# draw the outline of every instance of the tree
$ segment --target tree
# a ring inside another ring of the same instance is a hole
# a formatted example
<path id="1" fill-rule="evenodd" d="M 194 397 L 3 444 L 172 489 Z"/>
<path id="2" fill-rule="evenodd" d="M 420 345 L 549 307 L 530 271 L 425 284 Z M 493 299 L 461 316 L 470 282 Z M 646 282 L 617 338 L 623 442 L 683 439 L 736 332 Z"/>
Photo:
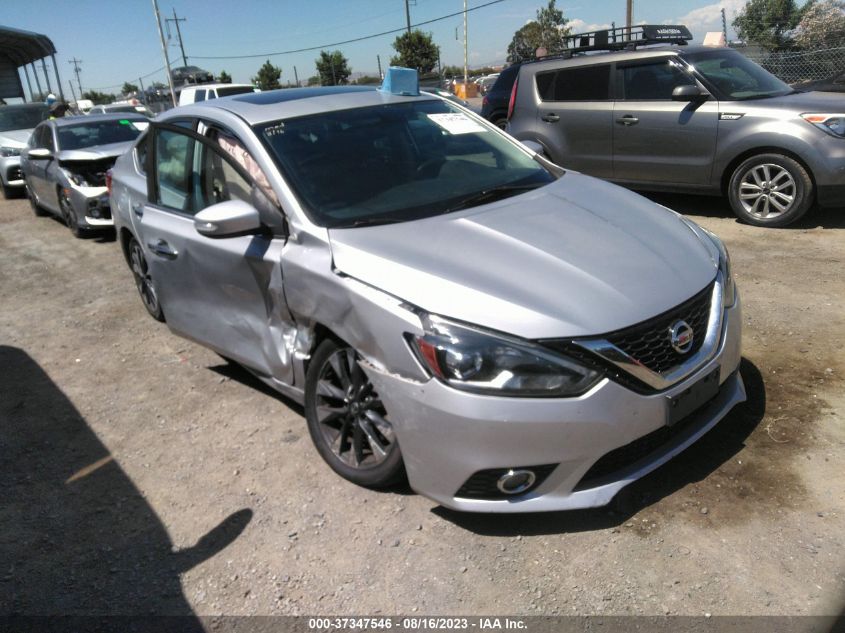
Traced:
<path id="1" fill-rule="evenodd" d="M 817 2 L 812 2 L 805 9 L 798 25 L 795 41 L 800 47 L 807 49 L 815 49 L 836 48 L 845 46 L 845 0 L 821 0 Z"/>
<path id="2" fill-rule="evenodd" d="M 757 44 L 769 50 L 783 50 L 789 48 L 792 43 L 790 32 L 796 27 L 800 20 L 802 11 L 796 5 L 795 0 L 748 0 L 745 6 L 737 15 L 732 23 L 741 39 L 749 43 Z"/>
<path id="3" fill-rule="evenodd" d="M 315 60 L 316 67 L 320 78 L 320 82 L 322 86 L 333 85 L 342 85 L 348 83 L 348 78 L 351 73 L 347 60 L 338 49 L 332 52 L 321 51 L 319 58 Z"/>
<path id="4" fill-rule="evenodd" d="M 390 64 L 394 66 L 401 66 L 416 69 L 420 73 L 430 72 L 437 64 L 439 56 L 439 47 L 434 44 L 431 33 L 425 33 L 419 30 L 415 30 L 410 33 L 406 32 L 396 38 L 392 45 L 398 54 L 390 58 Z"/>
<path id="5" fill-rule="evenodd" d="M 106 104 L 112 103 L 116 100 L 114 95 L 91 90 L 83 93 L 81 97 L 83 99 L 91 100 L 95 105 Z"/>
<path id="6" fill-rule="evenodd" d="M 221 83 L 225 83 L 227 84 L 232 83 L 232 78 L 225 70 L 221 70 L 220 74 L 218 77 L 218 82 Z"/>
<path id="7" fill-rule="evenodd" d="M 281 68 L 274 66 L 268 59 L 260 68 L 256 76 L 251 79 L 253 83 L 262 90 L 272 90 L 281 88 L 280 78 L 282 73 Z"/>
<path id="8" fill-rule="evenodd" d="M 515 33 L 508 47 L 508 62 L 515 62 L 533 59 L 538 48 L 543 47 L 549 55 L 560 53 L 566 48 L 566 36 L 570 34 L 570 29 L 565 25 L 568 21 L 561 10 L 556 8 L 556 0 L 549 0 L 546 7 L 538 9 L 536 13 L 536 20 L 527 23 Z"/>
<path id="9" fill-rule="evenodd" d="M 138 86 L 129 82 L 125 82 L 121 88 L 122 94 L 127 95 L 139 92 Z"/>
<path id="10" fill-rule="evenodd" d="M 307 79 L 307 86 L 317 86 L 321 85 L 320 82 L 320 77 L 317 75 L 313 76 L 312 76 Z"/>

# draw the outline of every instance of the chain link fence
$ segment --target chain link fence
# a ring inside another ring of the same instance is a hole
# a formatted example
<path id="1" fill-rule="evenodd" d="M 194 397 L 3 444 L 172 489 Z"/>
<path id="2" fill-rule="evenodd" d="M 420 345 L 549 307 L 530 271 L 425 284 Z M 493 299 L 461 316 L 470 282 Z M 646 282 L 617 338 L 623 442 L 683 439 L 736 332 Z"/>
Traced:
<path id="1" fill-rule="evenodd" d="M 776 52 L 743 50 L 737 49 L 749 58 L 785 82 L 791 84 L 806 81 L 826 79 L 842 72 L 845 67 L 845 47 L 803 51 L 782 51 Z"/>

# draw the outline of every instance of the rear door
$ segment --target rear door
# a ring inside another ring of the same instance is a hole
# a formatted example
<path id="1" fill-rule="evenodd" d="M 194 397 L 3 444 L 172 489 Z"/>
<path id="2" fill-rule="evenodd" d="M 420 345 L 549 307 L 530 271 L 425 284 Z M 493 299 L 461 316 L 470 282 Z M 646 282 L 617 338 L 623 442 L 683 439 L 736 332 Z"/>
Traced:
<path id="1" fill-rule="evenodd" d="M 626 182 L 704 185 L 709 184 L 716 144 L 718 123 L 718 101 L 711 97 L 708 101 L 684 102 L 672 100 L 672 91 L 676 86 L 696 84 L 696 80 L 672 59 L 661 58 L 642 62 L 618 63 L 616 67 L 616 100 L 613 111 L 613 179 Z"/>
<path id="2" fill-rule="evenodd" d="M 538 73 L 535 78 L 539 99 L 538 118 L 536 124 L 541 137 L 547 139 L 547 149 L 552 160 L 557 164 L 600 177 L 612 177 L 612 130 L 613 103 L 610 96 L 611 64 L 599 64 L 564 68 Z"/>
<path id="3" fill-rule="evenodd" d="M 179 127 L 157 124 L 152 129 L 148 179 L 150 195 L 140 219 L 140 232 L 168 325 L 174 332 L 201 343 L 263 375 L 272 376 L 289 384 L 293 382 L 292 368 L 282 338 L 282 321 L 291 322 L 283 296 L 281 255 L 285 237 L 269 230 L 263 234 L 216 238 L 203 237 L 194 228 L 193 215 L 215 204 L 237 198 L 255 204 L 268 224 L 279 226 L 280 211 L 269 200 L 252 176 L 212 139 Z"/>

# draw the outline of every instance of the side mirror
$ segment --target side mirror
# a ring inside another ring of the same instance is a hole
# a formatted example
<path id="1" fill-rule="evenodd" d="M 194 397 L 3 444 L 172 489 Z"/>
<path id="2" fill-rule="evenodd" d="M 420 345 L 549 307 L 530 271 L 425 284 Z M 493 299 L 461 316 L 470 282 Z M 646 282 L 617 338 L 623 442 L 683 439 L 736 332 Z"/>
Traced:
<path id="1" fill-rule="evenodd" d="M 46 148 L 34 148 L 27 151 L 27 157 L 30 159 L 37 160 L 52 159 L 53 155 L 52 151 Z"/>
<path id="2" fill-rule="evenodd" d="M 194 226 L 199 234 L 212 238 L 221 238 L 256 233 L 261 230 L 261 223 L 259 213 L 253 206 L 241 200 L 230 200 L 209 207 L 201 211 L 194 216 Z"/>
<path id="3" fill-rule="evenodd" d="M 544 155 L 545 151 L 544 147 L 539 143 L 535 141 L 531 140 L 523 140 L 519 142 L 527 148 L 537 154 Z"/>
<path id="4" fill-rule="evenodd" d="M 674 88 L 672 94 L 672 100 L 677 101 L 692 101 L 705 100 L 710 96 L 709 92 L 703 90 L 696 85 L 682 85 Z"/>

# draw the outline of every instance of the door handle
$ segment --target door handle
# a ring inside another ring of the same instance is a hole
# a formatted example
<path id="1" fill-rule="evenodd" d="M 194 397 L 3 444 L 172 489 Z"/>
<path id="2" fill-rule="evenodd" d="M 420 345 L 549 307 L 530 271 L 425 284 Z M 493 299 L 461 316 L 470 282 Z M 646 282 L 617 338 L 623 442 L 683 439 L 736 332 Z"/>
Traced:
<path id="1" fill-rule="evenodd" d="M 135 215 L 139 218 L 143 216 L 143 205 L 140 203 L 136 203 L 131 205 L 132 210 Z"/>
<path id="2" fill-rule="evenodd" d="M 627 126 L 635 125 L 639 122 L 638 118 L 631 115 L 626 115 L 622 117 L 615 120 L 618 123 Z"/>
<path id="3" fill-rule="evenodd" d="M 165 240 L 159 240 L 155 243 L 149 242 L 148 246 L 153 253 L 165 259 L 174 259 L 178 256 L 178 252 L 170 247 L 170 246 Z"/>
<path id="4" fill-rule="evenodd" d="M 542 116 L 541 119 L 546 122 L 550 122 L 551 123 L 560 121 L 560 117 L 554 113 L 549 113 Z"/>

